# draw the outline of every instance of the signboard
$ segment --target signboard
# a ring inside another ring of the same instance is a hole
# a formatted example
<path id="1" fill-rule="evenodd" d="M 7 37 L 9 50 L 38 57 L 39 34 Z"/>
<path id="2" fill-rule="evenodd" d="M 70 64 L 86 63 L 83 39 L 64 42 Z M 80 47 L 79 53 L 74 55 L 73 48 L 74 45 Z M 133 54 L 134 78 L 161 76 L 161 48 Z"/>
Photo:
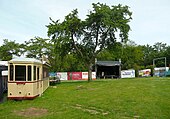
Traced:
<path id="1" fill-rule="evenodd" d="M 165 74 L 169 69 L 169 67 L 160 67 L 158 68 L 154 68 L 154 76 L 156 76 L 160 77 L 165 76 Z"/>
<path id="2" fill-rule="evenodd" d="M 2 76 L 8 76 L 8 71 L 2 71 Z"/>
<path id="3" fill-rule="evenodd" d="M 82 72 L 69 72 L 67 73 L 68 79 L 69 80 L 82 80 Z"/>
<path id="4" fill-rule="evenodd" d="M 131 69 L 132 70 L 122 70 L 121 73 L 121 78 L 135 78 L 135 70 Z"/>
<path id="5" fill-rule="evenodd" d="M 61 79 L 59 80 L 68 80 L 67 73 L 68 72 L 57 72 L 57 76 Z"/>
<path id="6" fill-rule="evenodd" d="M 88 72 L 82 72 L 82 79 L 84 80 L 88 80 Z M 95 80 L 96 78 L 96 72 L 92 72 L 92 79 Z"/>
<path id="7" fill-rule="evenodd" d="M 151 69 L 143 69 L 145 70 L 140 70 L 139 72 L 139 76 L 142 77 L 146 77 L 151 76 Z"/>
<path id="8" fill-rule="evenodd" d="M 56 77 L 57 73 L 56 75 L 56 72 L 50 72 L 49 75 L 49 77 Z"/>

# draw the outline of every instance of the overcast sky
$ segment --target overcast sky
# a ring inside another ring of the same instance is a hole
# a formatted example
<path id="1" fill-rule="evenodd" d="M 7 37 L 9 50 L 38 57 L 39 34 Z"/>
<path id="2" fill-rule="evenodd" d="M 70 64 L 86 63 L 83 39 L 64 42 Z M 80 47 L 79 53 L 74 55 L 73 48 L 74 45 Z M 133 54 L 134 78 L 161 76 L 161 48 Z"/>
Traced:
<path id="1" fill-rule="evenodd" d="M 14 40 L 18 43 L 22 43 L 31 39 L 37 36 L 44 38 L 48 38 L 47 35 L 47 29 L 45 25 L 48 25 L 50 21 L 49 18 L 50 17 L 55 20 L 59 19 L 62 21 L 64 17 L 74 9 L 77 8 L 79 12 L 79 18 L 85 18 L 89 10 L 92 9 L 92 3 L 96 3 L 98 2 L 105 3 L 110 6 L 113 5 L 118 5 L 119 3 L 123 5 L 128 5 L 133 13 L 132 16 L 133 19 L 130 24 L 131 28 L 129 35 L 129 39 L 133 41 L 139 45 L 145 45 L 147 44 L 152 45 L 157 42 L 167 43 L 167 45 L 170 45 L 170 0 L 0 0 L 0 45 L 2 45 L 3 39 L 8 39 L 14 41 Z"/>

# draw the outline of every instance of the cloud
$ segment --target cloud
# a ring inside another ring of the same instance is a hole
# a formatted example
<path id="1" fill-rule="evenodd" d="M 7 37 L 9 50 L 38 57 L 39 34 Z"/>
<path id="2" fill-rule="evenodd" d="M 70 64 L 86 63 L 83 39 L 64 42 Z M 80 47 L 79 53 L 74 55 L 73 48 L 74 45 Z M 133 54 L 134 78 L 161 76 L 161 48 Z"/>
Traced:
<path id="1" fill-rule="evenodd" d="M 0 35 L 0 39 L 8 39 L 14 41 L 16 41 L 18 43 L 25 43 L 23 42 L 27 39 L 29 39 L 34 36 L 24 35 L 26 34 L 21 34 L 17 32 L 9 31 L 4 31 L 0 30 L 0 34 L 3 34 L 3 36 Z M 2 45 L 2 42 L 0 42 L 1 44 L 0 45 Z"/>
<path id="2" fill-rule="evenodd" d="M 92 9 L 92 3 L 96 3 L 98 2 L 105 3 L 108 5 L 116 5 L 120 3 L 124 5 L 128 5 L 133 13 L 132 17 L 133 19 L 130 24 L 132 31 L 128 34 L 130 34 L 130 40 L 134 41 L 138 44 L 153 44 L 153 40 L 158 41 L 163 41 L 170 44 L 169 36 L 170 32 L 169 30 L 170 24 L 170 6 L 169 8 L 170 0 L 147 0 L 139 1 L 131 0 L 133 1 L 121 0 L 90 0 L 86 1 L 74 0 L 48 0 L 50 1 L 44 0 L 33 0 L 27 1 L 23 0 L 17 1 L 13 1 L 1 0 L 0 3 L 0 39 L 6 38 L 10 40 L 15 40 L 21 42 L 37 36 L 43 37 L 47 37 L 47 29 L 44 25 L 48 25 L 50 21 L 49 18 L 50 16 L 54 21 L 59 19 L 62 21 L 66 15 L 76 8 L 78 9 L 80 18 L 84 19 L 87 15 L 88 11 Z"/>

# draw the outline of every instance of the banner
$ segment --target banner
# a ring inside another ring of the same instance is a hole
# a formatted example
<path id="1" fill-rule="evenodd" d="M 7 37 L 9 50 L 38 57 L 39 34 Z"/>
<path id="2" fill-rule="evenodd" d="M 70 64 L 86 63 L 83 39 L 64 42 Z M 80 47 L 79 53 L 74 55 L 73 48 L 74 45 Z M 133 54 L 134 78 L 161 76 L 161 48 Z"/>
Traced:
<path id="1" fill-rule="evenodd" d="M 57 73 L 56 75 L 56 72 L 50 72 L 49 75 L 49 77 L 56 77 Z"/>
<path id="2" fill-rule="evenodd" d="M 142 70 L 139 70 L 139 77 L 146 77 L 151 76 L 151 69 L 146 69 Z"/>
<path id="3" fill-rule="evenodd" d="M 133 70 L 122 70 L 121 73 L 121 78 L 135 78 L 135 70 L 131 69 Z"/>
<path id="4" fill-rule="evenodd" d="M 57 72 L 57 76 L 61 79 L 59 80 L 68 80 L 67 76 L 67 72 Z"/>
<path id="5" fill-rule="evenodd" d="M 82 72 L 68 72 L 67 74 L 68 80 L 82 80 Z"/>
<path id="6" fill-rule="evenodd" d="M 158 68 L 154 68 L 154 76 L 156 76 L 160 77 L 165 76 L 165 74 L 169 69 L 169 67 L 160 67 Z"/>
<path id="7" fill-rule="evenodd" d="M 82 72 L 82 79 L 84 80 L 88 80 L 88 72 Z M 92 79 L 95 80 L 96 78 L 96 72 L 92 72 Z"/>

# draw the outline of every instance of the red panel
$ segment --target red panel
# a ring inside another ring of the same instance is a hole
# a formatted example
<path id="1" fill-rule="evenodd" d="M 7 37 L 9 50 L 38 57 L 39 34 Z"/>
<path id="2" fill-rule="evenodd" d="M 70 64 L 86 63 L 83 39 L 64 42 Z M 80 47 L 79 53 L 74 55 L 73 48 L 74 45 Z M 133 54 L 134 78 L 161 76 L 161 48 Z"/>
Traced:
<path id="1" fill-rule="evenodd" d="M 82 72 L 68 72 L 67 77 L 68 75 L 68 80 L 82 80 Z"/>
<path id="2" fill-rule="evenodd" d="M 18 84 L 22 84 L 25 85 L 25 82 L 16 82 L 17 86 Z"/>
<path id="3" fill-rule="evenodd" d="M 28 96 L 22 97 L 8 97 L 9 100 L 31 100 L 39 96 L 40 95 L 35 95 L 37 96 L 26 97 Z"/>

